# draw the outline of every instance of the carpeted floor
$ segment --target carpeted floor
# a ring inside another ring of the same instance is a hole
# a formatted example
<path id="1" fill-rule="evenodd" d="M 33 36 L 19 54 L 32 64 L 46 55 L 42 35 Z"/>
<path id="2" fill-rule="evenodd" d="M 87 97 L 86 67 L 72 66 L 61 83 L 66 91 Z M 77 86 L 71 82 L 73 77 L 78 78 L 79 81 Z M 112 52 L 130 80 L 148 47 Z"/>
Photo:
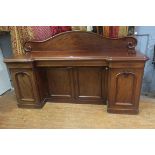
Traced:
<path id="1" fill-rule="evenodd" d="M 80 104 L 58 103 L 48 103 L 41 109 L 23 109 L 17 108 L 16 104 L 16 100 L 15 96 L 13 92 L 9 92 L 0 97 L 0 128 L 57 128 L 61 128 L 59 129 L 66 128 L 76 128 L 80 129 L 87 128 L 85 129 L 94 128 L 150 128 L 155 128 L 155 99 L 145 97 L 141 97 L 140 106 L 140 111 L 139 115 L 128 115 L 110 114 L 106 112 L 106 105 L 98 105 Z"/>

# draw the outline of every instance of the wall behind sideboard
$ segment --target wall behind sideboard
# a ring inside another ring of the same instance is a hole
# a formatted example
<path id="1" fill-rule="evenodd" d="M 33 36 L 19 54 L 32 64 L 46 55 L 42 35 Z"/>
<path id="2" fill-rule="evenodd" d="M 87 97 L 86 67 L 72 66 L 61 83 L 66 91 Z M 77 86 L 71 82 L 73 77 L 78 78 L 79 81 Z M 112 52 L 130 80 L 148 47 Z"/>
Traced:
<path id="1" fill-rule="evenodd" d="M 2 49 L 3 55 L 4 57 L 8 57 L 11 56 L 13 52 L 12 52 L 11 37 L 10 33 L 8 32 L 6 32 L 0 35 L 0 48 Z"/>
<path id="2" fill-rule="evenodd" d="M 145 66 L 143 82 L 142 89 L 142 94 L 145 94 L 150 96 L 155 97 L 155 67 L 152 63 L 154 51 L 155 39 L 155 26 L 138 26 L 135 28 L 135 32 L 137 32 L 137 36 L 138 42 L 137 49 L 139 49 L 139 50 L 150 58 L 149 62 L 148 60 Z"/>

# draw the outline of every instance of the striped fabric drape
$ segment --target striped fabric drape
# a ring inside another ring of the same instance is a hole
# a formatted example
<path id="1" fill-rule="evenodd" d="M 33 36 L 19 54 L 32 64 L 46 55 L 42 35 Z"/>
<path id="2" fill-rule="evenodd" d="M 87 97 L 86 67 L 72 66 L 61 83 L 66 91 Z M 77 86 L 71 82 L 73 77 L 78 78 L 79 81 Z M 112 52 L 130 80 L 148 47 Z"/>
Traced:
<path id="1" fill-rule="evenodd" d="M 116 38 L 123 37 L 128 35 L 128 26 L 110 26 L 109 29 L 110 30 L 106 33 L 110 35 L 108 36 L 111 38 Z"/>
<path id="2" fill-rule="evenodd" d="M 130 26 L 97 26 L 97 33 L 104 36 L 104 37 L 113 38 L 117 38 L 124 37 L 128 35 L 129 27 Z"/>

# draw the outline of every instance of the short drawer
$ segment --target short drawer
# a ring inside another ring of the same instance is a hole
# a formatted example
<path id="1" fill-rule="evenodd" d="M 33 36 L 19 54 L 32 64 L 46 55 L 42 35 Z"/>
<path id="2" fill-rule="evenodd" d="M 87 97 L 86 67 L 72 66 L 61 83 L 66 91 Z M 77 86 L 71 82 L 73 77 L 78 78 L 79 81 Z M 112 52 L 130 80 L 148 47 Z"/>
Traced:
<path id="1" fill-rule="evenodd" d="M 35 64 L 37 67 L 51 67 L 56 66 L 54 67 L 64 66 L 62 67 L 67 66 L 107 66 L 107 62 L 103 60 L 51 60 L 49 61 L 36 61 Z"/>
<path id="2" fill-rule="evenodd" d="M 113 62 L 109 63 L 109 68 L 144 68 L 144 62 L 138 62 L 132 61 L 134 62 Z"/>

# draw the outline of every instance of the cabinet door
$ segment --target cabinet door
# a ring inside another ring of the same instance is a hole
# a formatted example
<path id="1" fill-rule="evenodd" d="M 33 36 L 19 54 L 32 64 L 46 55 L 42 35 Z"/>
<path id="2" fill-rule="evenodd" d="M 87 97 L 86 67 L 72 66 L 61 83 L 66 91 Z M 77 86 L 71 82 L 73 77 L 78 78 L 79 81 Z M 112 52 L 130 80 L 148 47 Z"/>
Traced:
<path id="1" fill-rule="evenodd" d="M 21 103 L 18 105 L 26 105 L 24 104 L 28 105 L 37 104 L 40 102 L 40 97 L 39 97 L 37 84 L 34 72 L 33 73 L 32 69 L 12 69 L 11 71 L 13 82 L 15 89 L 16 94 L 18 102 Z"/>
<path id="2" fill-rule="evenodd" d="M 108 101 L 108 110 L 109 112 L 128 113 L 138 113 L 139 100 L 140 94 L 141 86 L 143 71 L 142 69 L 138 69 L 134 68 L 136 69 L 111 69 L 109 72 L 109 78 Z"/>
<path id="3" fill-rule="evenodd" d="M 103 103 L 105 100 L 106 102 L 106 83 L 105 85 L 106 77 L 106 72 L 105 68 L 99 67 L 77 67 L 74 72 L 76 84 L 76 97 L 79 102 L 90 101 L 87 103 L 92 102 L 97 104 L 100 103 L 104 104 Z"/>
<path id="4" fill-rule="evenodd" d="M 66 101 L 70 101 L 74 98 L 74 94 L 73 81 L 72 68 L 70 67 L 57 67 L 55 68 L 51 68 L 47 69 L 48 86 L 49 93 L 53 101 L 60 101 L 64 102 Z"/>

